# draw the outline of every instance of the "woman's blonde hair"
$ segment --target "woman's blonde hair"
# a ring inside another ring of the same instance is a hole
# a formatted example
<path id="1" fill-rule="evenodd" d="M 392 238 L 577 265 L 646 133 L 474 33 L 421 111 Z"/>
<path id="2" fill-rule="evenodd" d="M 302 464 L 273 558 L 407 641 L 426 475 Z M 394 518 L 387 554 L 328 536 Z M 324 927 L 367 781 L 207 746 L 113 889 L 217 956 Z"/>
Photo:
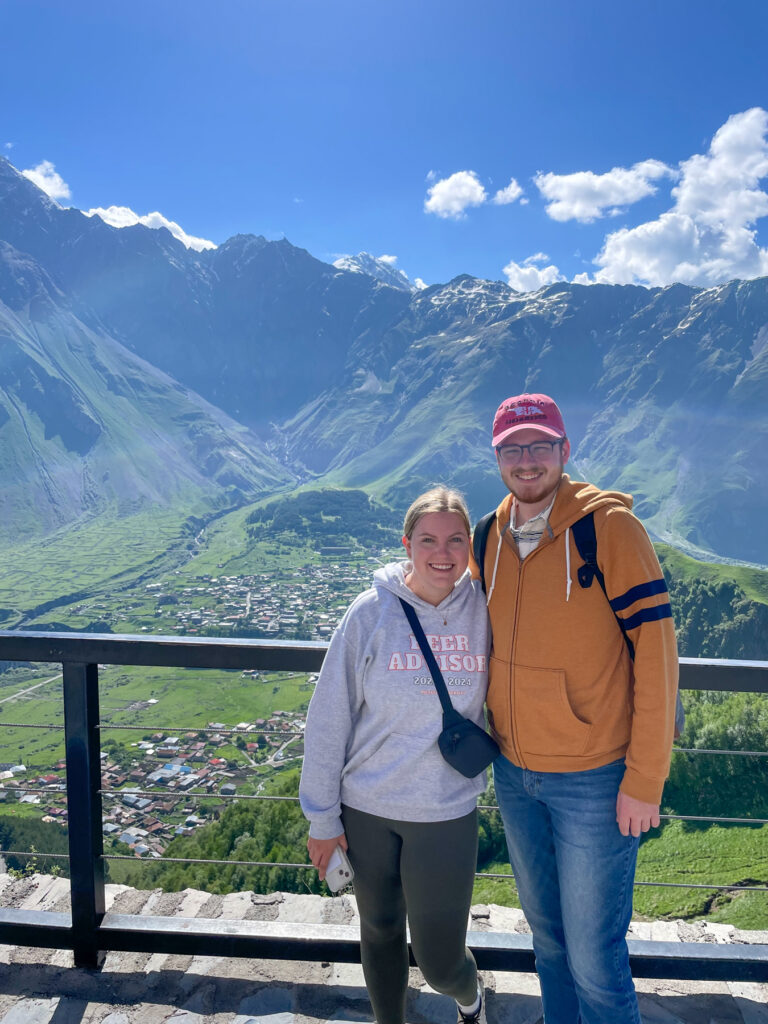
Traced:
<path id="1" fill-rule="evenodd" d="M 468 509 L 461 493 L 445 486 L 440 485 L 433 488 L 416 498 L 406 512 L 403 527 L 403 534 L 410 540 L 413 532 L 418 522 L 424 515 L 437 512 L 457 513 L 463 520 L 467 533 L 471 536 L 471 527 Z"/>

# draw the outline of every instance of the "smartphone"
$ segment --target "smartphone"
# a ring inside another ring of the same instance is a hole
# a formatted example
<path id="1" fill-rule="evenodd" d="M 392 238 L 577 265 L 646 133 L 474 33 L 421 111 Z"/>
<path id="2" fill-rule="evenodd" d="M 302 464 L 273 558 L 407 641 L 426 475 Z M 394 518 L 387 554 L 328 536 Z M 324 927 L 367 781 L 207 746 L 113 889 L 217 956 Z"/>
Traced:
<path id="1" fill-rule="evenodd" d="M 334 850 L 327 866 L 325 880 L 332 892 L 337 892 L 344 888 L 353 880 L 354 872 L 345 851 L 341 846 L 337 845 Z"/>

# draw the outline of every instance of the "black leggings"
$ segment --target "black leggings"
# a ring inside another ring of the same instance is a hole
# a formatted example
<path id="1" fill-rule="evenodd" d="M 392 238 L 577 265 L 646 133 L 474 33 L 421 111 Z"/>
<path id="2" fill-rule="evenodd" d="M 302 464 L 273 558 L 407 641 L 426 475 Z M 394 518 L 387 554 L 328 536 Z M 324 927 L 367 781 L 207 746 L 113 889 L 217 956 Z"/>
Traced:
<path id="1" fill-rule="evenodd" d="M 465 944 L 477 856 L 477 811 L 455 820 L 424 823 L 391 820 L 342 806 L 342 818 L 349 847 L 348 854 L 355 872 L 354 887 L 361 923 L 361 952 L 363 971 L 377 1024 L 404 1024 L 409 961 L 406 938 L 406 911 L 414 956 L 429 986 L 465 1005 L 473 1005 L 477 992 L 477 971 L 475 961 Z"/>

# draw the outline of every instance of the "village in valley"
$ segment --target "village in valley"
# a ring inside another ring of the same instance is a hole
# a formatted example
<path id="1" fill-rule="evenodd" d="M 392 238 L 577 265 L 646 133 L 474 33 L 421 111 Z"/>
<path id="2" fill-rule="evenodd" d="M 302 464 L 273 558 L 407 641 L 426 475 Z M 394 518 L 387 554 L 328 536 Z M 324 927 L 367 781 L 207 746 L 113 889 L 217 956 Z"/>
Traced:
<path id="1" fill-rule="evenodd" d="M 117 840 L 137 856 L 161 857 L 170 840 L 180 835 L 188 835 L 220 809 L 227 799 L 254 789 L 254 769 L 261 766 L 260 778 L 268 769 L 288 766 L 302 757 L 305 713 L 275 711 L 269 719 L 238 723 L 233 727 L 211 721 L 206 729 L 174 736 L 161 732 L 122 748 L 112 743 L 101 753 L 103 798 L 103 831 L 106 838 Z M 68 824 L 63 760 L 53 765 L 51 771 L 39 775 L 29 772 L 25 765 L 0 765 L 0 805 L 16 802 L 39 807 L 42 821 Z M 216 756 L 219 748 L 229 746 L 235 738 L 239 758 Z"/>
<path id="2" fill-rule="evenodd" d="M 301 763 L 306 710 L 317 675 L 285 674 L 307 694 L 298 709 L 280 710 L 280 686 L 264 686 L 274 681 L 271 673 L 248 670 L 240 673 L 241 680 L 270 693 L 271 713 L 245 722 L 210 721 L 191 731 L 148 728 L 136 738 L 137 732 L 101 740 L 104 847 L 141 857 L 160 858 L 174 837 L 188 835 L 220 812 L 230 798 L 257 794 L 273 772 Z M 275 572 L 245 575 L 205 575 L 144 584 L 143 593 L 135 591 L 118 608 L 101 598 L 82 603 L 72 610 L 77 616 L 99 617 L 114 632 L 253 637 L 328 641 L 349 602 L 370 584 L 373 571 L 383 560 L 370 554 L 355 561 L 338 558 L 347 551 L 336 549 L 316 564 Z M 67 824 L 64 758 L 39 771 L 20 763 L 0 763 L 0 806 L 30 805 L 45 823 Z M 102 700 L 102 727 L 115 718 L 116 709 L 140 724 L 142 711 L 158 711 L 163 699 L 149 697 L 121 705 L 109 689 L 109 704 Z M 18 700 L 35 700 L 35 694 L 19 694 Z M 6 706 L 6 720 L 11 717 L 13 704 Z"/>
<path id="3" fill-rule="evenodd" d="M 355 596 L 370 586 L 373 572 L 383 560 L 372 555 L 358 561 L 336 560 L 256 574 L 184 576 L 179 572 L 166 581 L 145 584 L 143 592 L 132 591 L 118 609 L 102 598 L 84 602 L 73 609 L 74 616 L 104 621 L 113 632 L 143 632 L 172 635 L 231 635 L 268 638 L 328 640 L 345 609 Z"/>

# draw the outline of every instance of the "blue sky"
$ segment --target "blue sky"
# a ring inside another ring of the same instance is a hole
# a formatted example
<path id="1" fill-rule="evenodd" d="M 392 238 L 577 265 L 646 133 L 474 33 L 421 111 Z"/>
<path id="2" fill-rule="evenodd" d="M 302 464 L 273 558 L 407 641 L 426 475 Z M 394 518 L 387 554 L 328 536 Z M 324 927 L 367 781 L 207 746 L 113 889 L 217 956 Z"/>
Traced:
<path id="1" fill-rule="evenodd" d="M 67 206 L 104 211 L 117 224 L 159 212 L 151 223 L 176 222 L 187 236 L 217 244 L 238 232 L 283 237 L 327 261 L 363 250 L 391 258 L 412 278 L 435 284 L 465 272 L 529 289 L 557 280 L 705 284 L 768 274 L 768 79 L 766 71 L 767 2 L 583 0 L 484 0 L 137 0 L 0 0 L 0 152 Z"/>

